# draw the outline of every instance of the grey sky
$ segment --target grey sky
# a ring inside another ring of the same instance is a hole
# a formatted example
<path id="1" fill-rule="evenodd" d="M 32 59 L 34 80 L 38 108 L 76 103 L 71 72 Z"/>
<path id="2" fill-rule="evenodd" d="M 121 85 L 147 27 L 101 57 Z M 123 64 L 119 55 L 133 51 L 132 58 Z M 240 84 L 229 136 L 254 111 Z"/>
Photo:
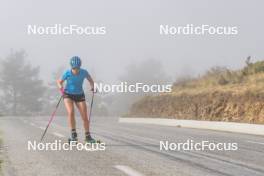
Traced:
<path id="1" fill-rule="evenodd" d="M 264 17 L 263 7 L 264 3 L 260 0 L 223 0 L 219 1 L 205 0 L 184 0 L 180 1 L 174 0 L 139 0 L 127 1 L 123 0 L 87 1 L 55 1 L 51 0 L 41 1 L 27 1 L 2 0 L 0 8 L 0 19 L 1 23 L 0 34 L 0 57 L 2 58 L 8 54 L 11 48 L 15 50 L 23 48 L 27 51 L 29 60 L 35 65 L 41 65 L 41 78 L 49 79 L 52 71 L 63 65 L 67 66 L 69 58 L 74 55 L 79 55 L 83 60 L 84 66 L 93 72 L 98 79 L 107 80 L 114 80 L 125 71 L 125 66 L 132 62 L 139 62 L 144 59 L 153 58 L 161 60 L 168 74 L 175 76 L 187 72 L 198 73 L 215 65 L 227 66 L 231 68 L 237 68 L 243 66 L 246 56 L 250 55 L 256 59 L 264 59 L 263 47 L 264 39 L 263 33 L 264 29 L 263 21 Z M 239 34 L 235 36 L 159 36 L 159 24 L 181 25 L 192 24 L 199 24 L 239 26 Z M 85 26 L 106 26 L 107 36 L 31 36 L 27 35 L 27 24 L 47 25 L 60 24 L 66 25 L 75 24 Z"/>

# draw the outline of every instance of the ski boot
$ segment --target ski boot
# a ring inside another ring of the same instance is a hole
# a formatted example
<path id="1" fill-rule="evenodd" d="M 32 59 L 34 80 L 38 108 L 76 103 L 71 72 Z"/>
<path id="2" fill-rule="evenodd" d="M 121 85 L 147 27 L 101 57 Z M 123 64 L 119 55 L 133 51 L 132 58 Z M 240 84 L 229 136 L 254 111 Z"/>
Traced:
<path id="1" fill-rule="evenodd" d="M 68 143 L 71 144 L 72 142 L 77 143 L 78 141 L 77 134 L 75 130 L 72 130 L 71 136 L 68 140 Z"/>
<path id="2" fill-rule="evenodd" d="M 92 144 L 95 143 L 100 143 L 100 141 L 98 140 L 93 139 L 90 134 L 91 133 L 87 133 L 85 134 L 86 138 L 85 136 L 85 142 L 88 143 Z"/>

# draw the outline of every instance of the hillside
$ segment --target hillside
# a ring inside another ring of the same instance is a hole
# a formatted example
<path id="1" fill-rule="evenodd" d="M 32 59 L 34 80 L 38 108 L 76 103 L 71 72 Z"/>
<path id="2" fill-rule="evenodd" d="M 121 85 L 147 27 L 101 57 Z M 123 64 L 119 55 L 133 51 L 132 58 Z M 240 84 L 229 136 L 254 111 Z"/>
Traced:
<path id="1" fill-rule="evenodd" d="M 173 87 L 173 91 L 169 93 L 145 97 L 133 104 L 130 110 L 130 116 L 149 117 L 159 117 L 181 119 L 211 120 L 216 121 L 230 121 L 235 122 L 258 123 L 264 124 L 264 61 L 260 61 L 253 63 L 250 62 L 250 58 L 247 58 L 246 65 L 243 69 L 233 71 L 222 67 L 215 67 L 206 72 L 203 76 L 196 78 L 186 78 L 177 80 Z"/>

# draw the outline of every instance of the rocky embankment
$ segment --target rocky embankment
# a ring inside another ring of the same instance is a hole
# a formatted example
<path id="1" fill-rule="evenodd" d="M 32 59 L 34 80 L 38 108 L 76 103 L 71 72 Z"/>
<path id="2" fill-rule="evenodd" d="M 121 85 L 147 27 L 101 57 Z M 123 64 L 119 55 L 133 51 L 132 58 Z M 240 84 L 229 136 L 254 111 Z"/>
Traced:
<path id="1" fill-rule="evenodd" d="M 215 91 L 210 93 L 188 94 L 180 94 L 174 95 L 168 94 L 153 96 L 149 96 L 145 97 L 131 106 L 130 116 L 145 117 L 159 117 L 181 119 L 203 120 L 218 121 L 242 122 L 249 123 L 255 123 L 264 124 L 264 93 L 260 94 L 256 94 L 248 92 L 244 92 L 243 94 L 237 94 L 230 92 L 221 92 Z"/>

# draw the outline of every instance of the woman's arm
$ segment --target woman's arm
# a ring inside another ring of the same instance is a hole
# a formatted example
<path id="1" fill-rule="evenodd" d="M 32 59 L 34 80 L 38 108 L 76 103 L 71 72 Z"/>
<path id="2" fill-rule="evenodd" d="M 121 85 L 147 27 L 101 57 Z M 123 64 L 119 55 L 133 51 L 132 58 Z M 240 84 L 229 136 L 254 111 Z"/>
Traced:
<path id="1" fill-rule="evenodd" d="M 63 86 L 64 80 L 58 79 L 57 81 L 57 85 L 59 89 L 63 89 Z"/>
<path id="2" fill-rule="evenodd" d="M 62 95 L 64 94 L 64 87 L 63 86 L 64 80 L 58 79 L 57 81 L 57 85 Z"/>

